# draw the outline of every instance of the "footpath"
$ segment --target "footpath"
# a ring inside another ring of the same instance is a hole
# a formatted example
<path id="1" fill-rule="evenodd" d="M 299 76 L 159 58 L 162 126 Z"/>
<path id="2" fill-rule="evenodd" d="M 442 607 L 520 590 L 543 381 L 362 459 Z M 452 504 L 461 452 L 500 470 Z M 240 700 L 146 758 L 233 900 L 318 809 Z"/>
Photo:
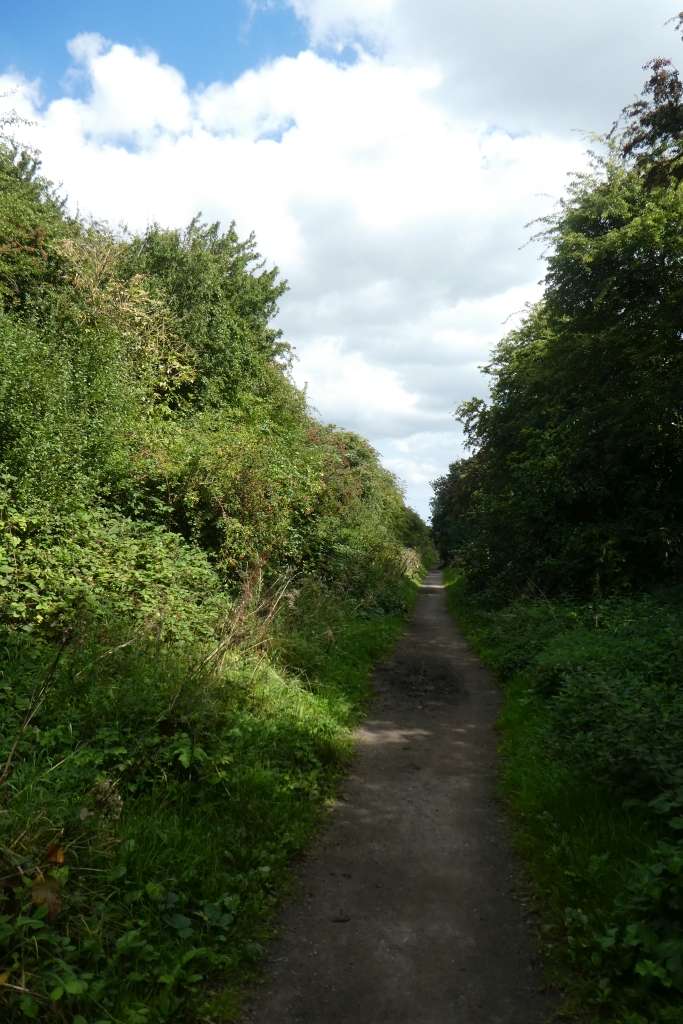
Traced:
<path id="1" fill-rule="evenodd" d="M 510 834 L 495 796 L 496 740 L 493 725 L 502 700 L 492 678 L 465 643 L 447 610 L 441 573 L 433 570 L 425 580 L 408 628 L 391 657 L 375 670 L 376 701 L 368 719 L 358 731 L 358 756 L 318 839 L 297 869 L 301 885 L 297 899 L 284 910 L 277 925 L 281 936 L 269 945 L 266 979 L 246 1008 L 245 1019 L 256 1024 L 530 1024 L 551 1018 L 557 1000 L 545 990 L 523 905 L 514 897 L 520 871 L 510 851 Z"/>

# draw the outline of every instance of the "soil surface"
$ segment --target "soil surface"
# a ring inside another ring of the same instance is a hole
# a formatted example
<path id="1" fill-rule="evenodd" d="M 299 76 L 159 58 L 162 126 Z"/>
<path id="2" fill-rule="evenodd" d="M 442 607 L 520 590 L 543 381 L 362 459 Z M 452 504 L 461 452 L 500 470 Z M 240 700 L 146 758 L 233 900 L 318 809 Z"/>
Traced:
<path id="1" fill-rule="evenodd" d="M 257 1024 L 529 1024 L 550 1018 L 556 1001 L 546 992 L 522 905 L 514 896 L 519 870 L 510 851 L 510 835 L 495 797 L 496 741 L 493 725 L 502 700 L 491 677 L 471 651 L 447 611 L 441 574 L 434 570 L 426 578 L 408 628 L 391 657 L 375 670 L 376 703 L 368 720 L 357 730 L 358 756 L 340 791 L 321 835 L 299 866 L 300 896 L 280 915 L 280 937 L 269 945 L 266 979 L 246 1008 L 246 1019 Z"/>

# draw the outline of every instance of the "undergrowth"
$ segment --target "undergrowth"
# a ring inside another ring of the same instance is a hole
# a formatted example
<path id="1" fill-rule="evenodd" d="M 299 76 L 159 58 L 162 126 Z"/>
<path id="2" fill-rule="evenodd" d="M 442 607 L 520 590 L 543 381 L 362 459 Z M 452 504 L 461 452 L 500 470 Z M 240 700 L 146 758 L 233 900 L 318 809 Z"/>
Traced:
<path id="1" fill-rule="evenodd" d="M 516 845 L 529 867 L 539 907 L 544 908 L 538 939 L 551 979 L 566 991 L 567 1010 L 587 1020 L 637 1024 L 683 1021 L 683 707 L 679 684 L 683 651 L 680 587 L 671 587 L 649 595 L 614 598 L 580 604 L 536 596 L 493 607 L 470 593 L 463 573 L 447 569 L 448 604 L 471 643 L 502 684 L 507 701 L 499 721 L 502 754 L 501 791 L 516 821 Z"/>
<path id="2" fill-rule="evenodd" d="M 0 936 L 10 955 L 1 979 L 7 996 L 4 1020 L 104 1021 L 144 1024 L 170 1019 L 224 1020 L 233 1016 L 238 988 L 257 969 L 269 931 L 268 918 L 287 876 L 287 863 L 309 838 L 323 802 L 351 757 L 349 730 L 368 698 L 368 668 L 388 651 L 403 627 L 404 614 L 369 613 L 311 583 L 285 606 L 268 653 L 227 647 L 212 658 L 203 647 L 172 648 L 153 637 L 131 643 L 118 636 L 105 653 L 83 634 L 43 648 L 21 637 L 5 637 L 2 649 L 1 713 L 6 724 L 0 757 L 5 794 L 1 817 L 4 887 Z M 410 605 L 416 588 L 407 581 L 402 594 L 403 609 Z"/>
<path id="3" fill-rule="evenodd" d="M 3 136 L 0 117 L 0 1020 L 9 1024 L 34 1018 L 53 1024 L 154 1024 L 231 1019 L 240 987 L 257 968 L 288 862 L 310 834 L 325 798 L 351 755 L 349 731 L 368 698 L 368 668 L 387 652 L 402 628 L 422 564 L 433 552 L 428 528 L 404 502 L 402 488 L 365 439 L 316 419 L 290 376 L 291 349 L 271 323 L 287 284 L 257 254 L 255 239 L 194 219 L 183 232 L 154 225 L 138 236 L 70 217 L 53 186 L 40 175 L 38 158 Z"/>
<path id="4" fill-rule="evenodd" d="M 576 1009 L 590 1018 L 628 1024 L 683 1022 L 683 539 L 683 301 L 683 80 L 671 60 L 659 57 L 644 65 L 649 74 L 639 97 L 623 109 L 580 173 L 571 176 L 565 194 L 539 223 L 546 267 L 542 294 L 490 353 L 488 399 L 473 397 L 455 410 L 464 430 L 466 451 L 433 486 L 432 529 L 443 562 L 459 569 L 450 578 L 450 604 L 478 651 L 499 677 L 508 699 L 500 722 L 504 752 L 501 788 L 518 821 L 518 841 L 529 863 L 540 900 L 550 914 L 543 941 Z M 683 31 L 683 13 L 671 21 Z"/>

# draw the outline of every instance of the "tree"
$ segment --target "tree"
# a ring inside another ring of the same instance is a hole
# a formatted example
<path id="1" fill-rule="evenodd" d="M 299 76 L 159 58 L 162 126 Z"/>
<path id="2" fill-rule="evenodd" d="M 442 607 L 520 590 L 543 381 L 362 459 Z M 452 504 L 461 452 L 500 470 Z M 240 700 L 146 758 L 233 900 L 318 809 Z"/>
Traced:
<path id="1" fill-rule="evenodd" d="M 496 348 L 487 371 L 492 378 L 491 401 L 466 403 L 458 410 L 473 454 L 435 485 L 434 525 L 443 553 L 457 551 L 474 577 L 488 587 L 505 591 L 531 585 L 553 590 L 590 591 L 598 577 L 606 584 L 643 586 L 683 575 L 683 155 L 683 91 L 677 73 L 667 61 L 651 62 L 653 72 L 640 101 L 624 109 L 625 125 L 618 138 L 614 132 L 605 157 L 595 157 L 591 171 L 576 177 L 555 215 L 545 220 L 543 235 L 549 247 L 544 297 Z"/>

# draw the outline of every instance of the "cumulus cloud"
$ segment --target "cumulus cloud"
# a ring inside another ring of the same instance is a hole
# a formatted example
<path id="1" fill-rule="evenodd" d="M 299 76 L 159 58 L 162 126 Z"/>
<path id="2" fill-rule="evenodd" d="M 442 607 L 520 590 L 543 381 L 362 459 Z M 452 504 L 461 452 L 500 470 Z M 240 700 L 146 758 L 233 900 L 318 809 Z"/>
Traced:
<path id="1" fill-rule="evenodd" d="M 151 51 L 140 53 L 121 45 L 111 45 L 99 34 L 83 33 L 68 43 L 68 50 L 74 61 L 74 70 L 83 69 L 91 90 L 87 102 L 67 100 L 62 103 L 83 136 L 102 140 L 129 139 L 147 146 L 157 135 L 167 133 L 178 134 L 190 128 L 191 103 L 182 75 L 174 68 L 161 64 L 157 55 Z M 59 100 L 53 107 L 53 115 L 59 110 L 60 104 Z"/>
<path id="2" fill-rule="evenodd" d="M 286 0 L 291 8 L 307 23 L 314 41 L 338 47 L 365 40 L 395 61 L 406 64 L 429 63 L 439 67 L 442 76 L 441 99 L 462 117 L 471 116 L 514 130 L 607 131 L 625 103 L 640 90 L 643 64 L 656 55 L 677 56 L 681 46 L 666 23 L 677 11 L 671 0 L 575 0 L 570 4 L 541 0 L 488 0 L 485 4 L 466 0 L 344 0 Z"/>
<path id="3" fill-rule="evenodd" d="M 235 220 L 241 235 L 255 230 L 261 251 L 284 272 L 292 288 L 282 303 L 280 322 L 299 357 L 295 373 L 324 419 L 365 433 L 383 454 L 387 465 L 406 481 L 410 499 L 426 513 L 429 483 L 459 453 L 460 435 L 450 413 L 456 402 L 486 389 L 478 368 L 504 330 L 505 319 L 539 294 L 538 246 L 522 247 L 531 231 L 524 225 L 550 209 L 563 190 L 567 171 L 583 166 L 582 140 L 565 132 L 563 118 L 580 114 L 587 127 L 613 84 L 597 93 L 592 31 L 601 37 L 603 67 L 621 66 L 617 50 L 623 43 L 636 64 L 659 50 L 651 45 L 663 17 L 633 0 L 622 2 L 613 46 L 605 39 L 618 7 L 610 0 L 597 13 L 583 0 L 570 9 L 533 0 L 514 5 L 369 0 L 289 0 L 310 28 L 312 47 L 293 58 L 281 58 L 241 75 L 236 81 L 190 90 L 179 71 L 161 62 L 157 54 L 109 42 L 94 34 L 80 35 L 69 44 L 80 91 L 42 105 L 38 84 L 8 72 L 0 83 L 0 93 L 17 84 L 13 105 L 40 125 L 24 133 L 43 152 L 45 173 L 59 182 L 82 211 L 139 229 L 154 219 L 171 226 L 186 223 L 201 209 L 206 219 Z M 358 55 L 350 65 L 314 44 L 341 47 L 351 41 Z M 620 88 L 617 108 L 630 98 L 629 85 Z M 558 128 L 548 112 L 554 102 L 560 111 Z"/>
<path id="4" fill-rule="evenodd" d="M 392 22 L 395 11 L 395 0 L 288 0 L 289 5 L 300 19 L 307 24 L 312 45 L 330 44 L 342 47 L 347 43 L 362 39 L 366 43 L 370 41 L 380 45 L 386 45 L 391 32 Z"/>

